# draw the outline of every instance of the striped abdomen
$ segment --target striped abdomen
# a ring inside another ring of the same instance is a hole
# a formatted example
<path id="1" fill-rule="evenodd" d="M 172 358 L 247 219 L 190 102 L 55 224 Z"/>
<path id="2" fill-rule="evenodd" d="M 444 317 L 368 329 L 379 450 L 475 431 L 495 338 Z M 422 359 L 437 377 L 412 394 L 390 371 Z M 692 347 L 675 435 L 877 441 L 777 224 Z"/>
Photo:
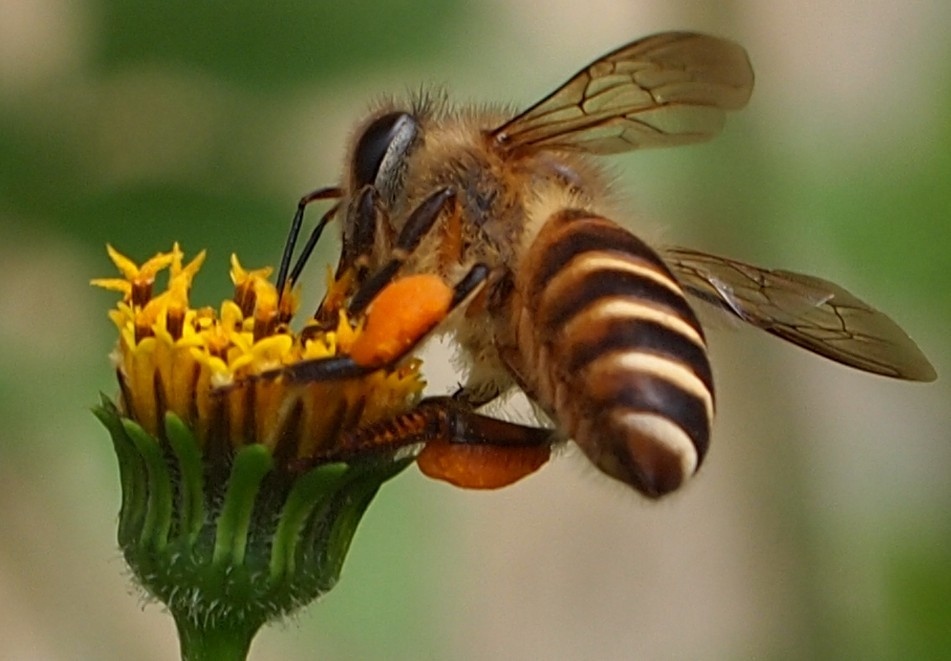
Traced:
<path id="1" fill-rule="evenodd" d="M 548 219 L 517 269 L 512 314 L 515 349 L 509 360 L 529 394 L 552 415 L 559 426 L 601 470 L 654 498 L 678 488 L 699 467 L 708 446 L 714 406 L 713 384 L 702 329 L 671 272 L 648 246 L 612 221 L 583 212 L 565 211 Z"/>

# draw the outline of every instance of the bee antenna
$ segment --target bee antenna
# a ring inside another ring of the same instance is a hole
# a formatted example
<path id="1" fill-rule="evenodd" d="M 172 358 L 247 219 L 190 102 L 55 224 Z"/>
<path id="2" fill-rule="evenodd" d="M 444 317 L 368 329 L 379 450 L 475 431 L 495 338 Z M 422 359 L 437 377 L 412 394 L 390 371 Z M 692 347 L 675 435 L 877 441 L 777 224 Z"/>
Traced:
<path id="1" fill-rule="evenodd" d="M 315 201 L 342 197 L 343 193 L 341 189 L 336 187 L 323 187 L 305 195 L 299 200 L 296 211 L 293 217 L 282 254 L 276 283 L 279 296 L 283 294 L 291 261 L 302 227 L 304 211 L 307 205 Z M 300 258 L 294 268 L 297 275 L 303 267 Z M 315 238 L 311 235 L 314 245 L 321 234 L 316 230 L 317 237 Z M 296 279 L 292 276 L 292 282 Z M 312 245 L 310 251 L 314 250 Z M 322 227 L 318 226 L 322 232 Z"/>
<path id="2" fill-rule="evenodd" d="M 314 250 L 326 225 L 336 214 L 340 207 L 339 201 L 325 213 L 312 231 L 287 279 L 287 286 L 292 287 L 297 281 L 304 267 L 308 261 Z"/>

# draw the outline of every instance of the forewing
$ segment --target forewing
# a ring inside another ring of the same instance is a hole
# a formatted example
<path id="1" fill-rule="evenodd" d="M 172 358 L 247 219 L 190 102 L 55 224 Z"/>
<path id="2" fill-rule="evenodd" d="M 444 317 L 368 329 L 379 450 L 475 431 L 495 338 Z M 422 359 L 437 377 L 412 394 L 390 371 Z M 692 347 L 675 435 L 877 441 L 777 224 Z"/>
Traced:
<path id="1" fill-rule="evenodd" d="M 595 153 L 613 153 L 649 147 L 667 146 L 705 141 L 720 132 L 725 119 L 725 111 L 739 109 L 746 105 L 753 87 L 753 72 L 745 50 L 733 42 L 698 33 L 670 32 L 650 36 L 629 44 L 595 61 L 546 98 L 491 133 L 499 144 L 508 149 L 530 148 L 572 149 Z"/>
<path id="2" fill-rule="evenodd" d="M 822 356 L 862 370 L 890 377 L 916 381 L 933 381 L 936 377 L 935 370 L 917 346 L 895 322 L 834 283 L 815 277 L 787 271 L 763 269 L 740 262 L 687 249 L 676 248 L 665 251 L 664 258 L 678 278 L 685 291 L 732 314 L 746 322 Z"/>

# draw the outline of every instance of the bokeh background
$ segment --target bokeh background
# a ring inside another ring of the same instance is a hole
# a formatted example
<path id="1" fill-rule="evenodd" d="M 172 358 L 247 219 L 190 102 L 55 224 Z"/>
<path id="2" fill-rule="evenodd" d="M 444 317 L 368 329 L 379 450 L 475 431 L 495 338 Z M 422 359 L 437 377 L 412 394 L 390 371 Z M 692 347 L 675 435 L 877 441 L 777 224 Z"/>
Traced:
<path id="1" fill-rule="evenodd" d="M 211 304 L 229 292 L 225 263 L 233 250 L 250 266 L 275 262 L 295 203 L 301 193 L 336 181 L 348 131 L 374 97 L 442 83 L 461 101 L 533 102 L 591 59 L 631 39 L 662 29 L 695 29 L 731 37 L 748 47 L 758 79 L 752 101 L 711 145 L 614 157 L 634 231 L 759 263 L 816 273 L 842 283 L 896 317 L 929 355 L 942 376 L 932 385 L 899 383 L 845 369 L 746 329 L 710 331 L 719 388 L 719 417 L 712 451 L 699 477 L 680 494 L 655 505 L 605 481 L 572 452 L 516 486 L 496 493 L 462 492 L 409 471 L 385 488 L 361 526 L 339 587 L 292 622 L 265 630 L 252 647 L 253 659 L 641 659 L 951 658 L 951 359 L 951 90 L 951 3 L 919 1 L 733 2 L 461 0 L 217 2 L 86 0 L 0 0 L 0 521 L 0 659 L 175 659 L 177 644 L 171 619 L 130 588 L 113 538 L 119 486 L 110 441 L 87 409 L 114 386 L 106 356 L 114 340 L 105 313 L 114 297 L 88 287 L 88 279 L 112 273 L 102 245 L 108 241 L 140 260 L 180 240 L 190 253 L 206 246 L 211 254 L 194 296 Z M 308 289 L 317 297 L 320 267 Z"/>

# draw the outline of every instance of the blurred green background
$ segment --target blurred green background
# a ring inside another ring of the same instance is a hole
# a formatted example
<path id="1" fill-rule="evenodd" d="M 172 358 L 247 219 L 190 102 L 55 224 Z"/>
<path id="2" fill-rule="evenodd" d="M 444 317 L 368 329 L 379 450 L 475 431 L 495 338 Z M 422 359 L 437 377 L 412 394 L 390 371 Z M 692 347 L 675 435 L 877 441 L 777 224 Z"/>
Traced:
<path id="1" fill-rule="evenodd" d="M 463 493 L 409 471 L 384 489 L 363 524 L 337 590 L 287 625 L 268 628 L 251 648 L 254 659 L 951 658 L 951 342 L 951 258 L 951 4 L 936 2 L 726 2 L 570 2 L 405 0 L 385 3 L 0 0 L 0 324 L 0 659 L 174 659 L 178 648 L 171 619 L 129 587 L 114 540 L 118 479 L 108 437 L 88 411 L 100 391 L 115 391 L 107 357 L 115 338 L 105 314 L 114 297 L 87 287 L 88 279 L 113 273 L 102 246 L 108 241 L 139 260 L 180 241 L 190 254 L 206 246 L 210 254 L 194 300 L 213 303 L 228 293 L 227 258 L 235 250 L 249 267 L 275 262 L 297 197 L 336 180 L 349 129 L 375 97 L 444 83 L 460 101 L 506 101 L 523 108 L 589 60 L 631 39 L 662 29 L 695 29 L 728 36 L 748 47 L 758 78 L 752 102 L 711 145 L 613 158 L 632 230 L 762 264 L 816 273 L 841 283 L 896 317 L 929 355 L 941 376 L 935 385 L 906 384 L 853 372 L 748 330 L 711 331 L 720 409 L 712 453 L 697 480 L 668 502 L 649 504 L 602 479 L 571 451 L 525 482 L 497 493 Z M 313 268 L 309 291 L 317 298 L 322 269 Z"/>

